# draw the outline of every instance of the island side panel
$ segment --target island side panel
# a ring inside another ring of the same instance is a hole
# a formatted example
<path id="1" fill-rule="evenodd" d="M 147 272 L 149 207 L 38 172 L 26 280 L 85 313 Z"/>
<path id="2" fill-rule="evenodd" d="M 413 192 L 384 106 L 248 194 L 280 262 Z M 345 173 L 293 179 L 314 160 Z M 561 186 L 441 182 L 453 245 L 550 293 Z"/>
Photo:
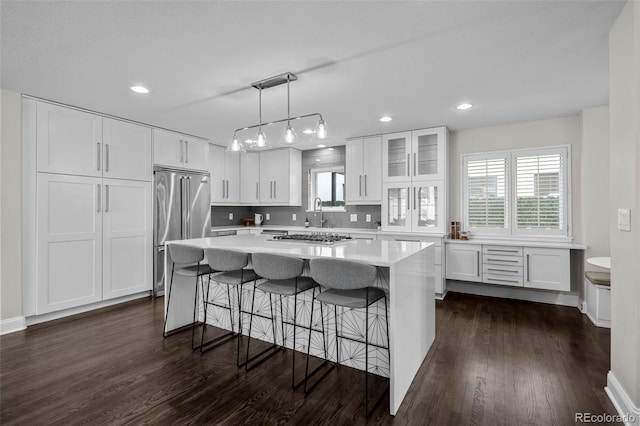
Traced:
<path id="1" fill-rule="evenodd" d="M 196 287 L 196 282 L 194 277 L 186 277 L 174 274 L 171 286 L 171 290 L 169 311 L 166 309 L 169 302 L 169 287 L 173 262 L 168 249 L 165 252 L 165 283 L 164 310 L 167 321 L 165 331 L 166 333 L 184 326 L 189 325 L 193 322 L 194 306 L 194 302 Z"/>
<path id="2" fill-rule="evenodd" d="M 391 266 L 390 271 L 390 337 L 391 341 L 390 368 L 390 411 L 392 415 L 396 414 L 416 374 L 435 338 L 435 289 L 434 246 L 430 246 Z"/>

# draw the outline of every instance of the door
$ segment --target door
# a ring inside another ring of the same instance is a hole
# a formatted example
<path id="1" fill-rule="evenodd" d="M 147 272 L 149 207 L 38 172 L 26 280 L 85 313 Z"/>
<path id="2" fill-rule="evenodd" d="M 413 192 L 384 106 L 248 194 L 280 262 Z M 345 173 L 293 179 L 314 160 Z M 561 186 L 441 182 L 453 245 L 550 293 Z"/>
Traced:
<path id="1" fill-rule="evenodd" d="M 210 198 L 211 203 L 221 203 L 225 201 L 226 191 L 225 166 L 225 148 L 211 145 L 209 149 L 208 158 L 209 158 L 208 165 L 208 170 L 210 174 Z"/>
<path id="2" fill-rule="evenodd" d="M 164 170 L 157 170 L 154 174 L 154 246 L 159 247 L 164 245 L 166 241 L 178 240 L 182 239 L 182 181 L 179 177 L 180 175 L 176 172 Z"/>
<path id="3" fill-rule="evenodd" d="M 364 138 L 363 143 L 363 164 L 362 168 L 363 174 L 363 200 L 372 203 L 380 203 L 382 199 L 382 140 L 380 136 Z"/>
<path id="4" fill-rule="evenodd" d="M 152 167 L 151 128 L 108 118 L 103 118 L 103 148 L 102 160 L 103 166 L 103 177 L 148 181 L 152 179 Z"/>
<path id="5" fill-rule="evenodd" d="M 421 130 L 412 132 L 412 157 L 411 172 L 413 180 L 426 178 L 431 179 L 445 179 L 444 172 L 446 135 L 444 127 Z"/>
<path id="6" fill-rule="evenodd" d="M 290 195 L 290 169 L 291 165 L 289 149 L 281 149 L 279 150 L 273 150 L 273 155 L 272 160 L 273 164 L 271 172 L 273 179 L 273 193 L 272 202 L 279 203 L 288 203 Z M 301 185 L 301 183 L 297 183 L 297 185 Z"/>
<path id="7" fill-rule="evenodd" d="M 38 102 L 36 107 L 37 125 L 36 137 L 37 141 L 37 172 L 45 172 L 98 177 L 102 175 L 102 118 L 99 116 L 42 102 Z"/>
<path id="8" fill-rule="evenodd" d="M 274 184 L 275 168 L 283 166 L 276 163 L 274 152 L 276 151 L 271 150 L 272 151 L 264 151 L 260 152 L 260 203 L 274 203 L 274 190 L 273 186 Z"/>
<path id="9" fill-rule="evenodd" d="M 104 206 L 103 215 L 103 300 L 151 290 L 153 279 L 153 255 L 151 199 L 151 182 L 109 179 L 103 179 Z"/>
<path id="10" fill-rule="evenodd" d="M 387 184 L 383 185 L 383 192 L 385 199 L 383 203 L 382 214 L 382 229 L 385 231 L 403 231 L 410 232 L 412 226 L 410 198 L 411 186 L 409 182 L 394 184 Z"/>
<path id="11" fill-rule="evenodd" d="M 345 199 L 347 203 L 357 203 L 361 201 L 364 193 L 363 190 L 363 159 L 364 155 L 363 148 L 363 143 L 362 139 L 356 139 L 358 140 L 347 141 L 345 149 L 345 170 L 346 174 L 345 191 Z"/>
<path id="12" fill-rule="evenodd" d="M 464 243 L 448 243 L 446 246 L 446 278 L 451 279 L 475 282 L 481 282 L 482 278 L 481 251 L 483 246 Z"/>
<path id="13" fill-rule="evenodd" d="M 181 167 L 197 170 L 208 171 L 207 163 L 209 144 L 207 141 L 190 137 L 184 135 L 180 135 L 180 141 L 182 145 L 183 153 L 183 162 Z"/>
<path id="14" fill-rule="evenodd" d="M 411 132 L 402 132 L 398 133 L 384 135 L 382 139 L 382 151 L 383 181 L 385 183 L 406 181 L 411 180 L 410 169 L 411 147 Z"/>
<path id="15" fill-rule="evenodd" d="M 254 205 L 260 202 L 260 153 L 247 153 L 240 154 L 240 202 L 243 204 L 250 204 Z"/>
<path id="16" fill-rule="evenodd" d="M 101 196 L 101 178 L 38 173 L 37 188 L 38 217 L 37 222 L 37 259 L 36 257 L 37 278 L 36 315 L 88 304 L 102 300 L 102 212 L 104 201 Z"/>
<path id="17" fill-rule="evenodd" d="M 524 287 L 558 291 L 570 291 L 570 249 L 538 248 L 524 247 Z"/>
<path id="18" fill-rule="evenodd" d="M 443 183 L 436 181 L 429 182 L 424 181 L 422 182 L 414 182 L 412 189 L 412 232 L 444 233 L 445 219 L 443 197 L 444 199 Z"/>
<path id="19" fill-rule="evenodd" d="M 193 173 L 184 176 L 183 182 L 185 194 L 184 199 L 186 203 L 186 208 L 184 212 L 186 221 L 186 226 L 184 238 L 201 238 L 210 236 L 211 220 L 211 208 L 210 197 L 209 176 L 207 175 Z"/>
<path id="20" fill-rule="evenodd" d="M 159 129 L 153 129 L 153 163 L 156 164 L 171 167 L 183 167 L 182 165 L 184 158 L 183 145 L 179 134 Z"/>
<path id="21" fill-rule="evenodd" d="M 238 204 L 240 200 L 240 155 L 237 153 L 225 151 L 225 168 L 226 190 L 226 197 L 225 201 L 228 203 Z"/>

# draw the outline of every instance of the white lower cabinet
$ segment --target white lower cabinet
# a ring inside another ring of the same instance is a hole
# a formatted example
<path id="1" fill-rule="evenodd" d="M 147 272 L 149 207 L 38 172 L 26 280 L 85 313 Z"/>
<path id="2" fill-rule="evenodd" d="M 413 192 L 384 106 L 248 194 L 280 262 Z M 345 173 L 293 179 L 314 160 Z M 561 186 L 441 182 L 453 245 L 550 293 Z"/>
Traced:
<path id="1" fill-rule="evenodd" d="M 549 290 L 562 291 L 570 291 L 570 251 L 567 249 L 545 248 L 532 248 L 524 247 L 524 287 Z"/>
<path id="2" fill-rule="evenodd" d="M 482 282 L 482 245 L 474 244 L 446 244 L 446 278 L 451 279 L 476 282 Z"/>
<path id="3" fill-rule="evenodd" d="M 151 251 L 152 243 L 151 184 L 147 182 L 118 180 L 89 177 L 39 173 L 37 177 L 37 202 L 38 206 L 36 240 L 36 311 L 38 315 L 83 305 L 151 289 L 152 281 Z"/>

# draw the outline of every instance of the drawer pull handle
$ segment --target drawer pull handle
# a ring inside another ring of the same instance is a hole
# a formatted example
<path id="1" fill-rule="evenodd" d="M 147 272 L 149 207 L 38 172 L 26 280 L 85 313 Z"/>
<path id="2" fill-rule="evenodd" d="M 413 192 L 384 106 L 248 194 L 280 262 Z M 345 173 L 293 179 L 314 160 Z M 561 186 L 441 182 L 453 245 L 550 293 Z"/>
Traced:
<path id="1" fill-rule="evenodd" d="M 520 271 L 516 271 L 504 269 L 488 268 L 486 269 L 489 271 L 507 272 L 509 273 L 518 274 L 519 272 Z"/>
<path id="2" fill-rule="evenodd" d="M 518 281 L 510 280 L 499 279 L 490 277 L 486 278 L 490 281 L 495 281 L 511 283 L 518 284 L 520 283 Z"/>
<path id="3" fill-rule="evenodd" d="M 514 250 L 496 249 L 492 249 L 488 248 L 487 251 L 490 252 L 497 252 L 514 253 L 519 253 L 519 251 L 518 250 Z"/>
<path id="4" fill-rule="evenodd" d="M 515 263 L 519 263 L 519 260 L 515 260 L 499 259 L 494 259 L 488 258 L 487 261 L 492 262 L 504 262 Z"/>

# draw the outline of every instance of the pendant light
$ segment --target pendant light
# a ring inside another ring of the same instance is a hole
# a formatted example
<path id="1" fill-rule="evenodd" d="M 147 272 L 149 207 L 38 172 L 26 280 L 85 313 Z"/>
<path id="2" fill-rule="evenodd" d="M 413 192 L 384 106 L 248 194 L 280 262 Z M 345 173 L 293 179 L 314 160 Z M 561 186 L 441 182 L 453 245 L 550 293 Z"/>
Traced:
<path id="1" fill-rule="evenodd" d="M 267 143 L 267 139 L 265 134 L 262 130 L 261 106 L 261 101 L 262 87 L 260 87 L 259 90 L 259 129 L 256 138 L 256 147 L 260 149 L 270 148 L 270 147 Z"/>
<path id="2" fill-rule="evenodd" d="M 284 136 L 284 144 L 289 145 L 293 144 L 297 142 L 297 135 L 290 123 L 290 77 L 291 76 L 287 75 L 287 125 L 285 129 Z"/>
<path id="3" fill-rule="evenodd" d="M 325 139 L 327 136 L 327 127 L 325 122 L 321 117 L 317 124 L 316 132 L 316 136 L 320 139 Z"/>

